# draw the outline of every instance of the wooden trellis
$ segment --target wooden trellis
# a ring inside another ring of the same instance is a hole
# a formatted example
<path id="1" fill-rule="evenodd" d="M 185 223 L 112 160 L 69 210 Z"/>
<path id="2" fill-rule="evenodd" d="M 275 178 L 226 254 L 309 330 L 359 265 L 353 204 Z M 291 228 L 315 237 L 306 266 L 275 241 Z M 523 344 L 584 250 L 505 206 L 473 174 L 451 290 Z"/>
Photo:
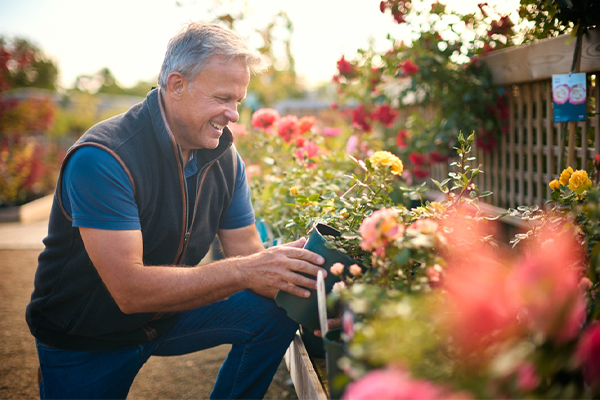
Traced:
<path id="1" fill-rule="evenodd" d="M 557 178 L 569 159 L 573 169 L 589 169 L 594 156 L 600 152 L 600 29 L 591 30 L 584 38 L 579 71 L 587 74 L 587 98 L 588 120 L 575 123 L 554 123 L 551 80 L 552 74 L 562 74 L 570 72 L 575 44 L 568 36 L 560 36 L 535 43 L 497 51 L 485 57 L 485 62 L 492 71 L 495 84 L 505 87 L 510 95 L 510 109 L 509 130 L 495 149 L 487 153 L 479 149 L 474 150 L 479 163 L 483 164 L 484 173 L 479 175 L 477 183 L 481 191 L 492 191 L 493 195 L 485 199 L 492 205 L 502 208 L 517 207 L 521 205 L 543 205 L 550 197 L 549 181 Z M 432 169 L 432 179 L 441 180 L 447 178 L 448 165 L 434 165 Z M 562 146 L 561 135 L 567 135 L 566 146 Z M 572 155 L 567 154 L 570 139 L 572 147 Z"/>

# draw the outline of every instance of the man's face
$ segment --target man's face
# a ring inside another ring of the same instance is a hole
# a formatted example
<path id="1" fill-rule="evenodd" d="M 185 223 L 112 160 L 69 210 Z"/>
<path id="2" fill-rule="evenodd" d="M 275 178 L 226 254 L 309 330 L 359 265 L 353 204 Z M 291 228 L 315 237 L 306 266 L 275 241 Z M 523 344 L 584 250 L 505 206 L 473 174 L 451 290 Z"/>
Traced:
<path id="1" fill-rule="evenodd" d="M 217 147 L 224 127 L 231 122 L 236 123 L 239 118 L 237 107 L 240 101 L 245 98 L 250 78 L 249 68 L 242 61 L 235 59 L 229 62 L 222 56 L 213 56 L 198 76 L 190 82 L 184 79 L 179 99 L 174 105 L 169 123 L 176 140 L 181 146 L 183 151 L 194 149 L 212 149 Z"/>

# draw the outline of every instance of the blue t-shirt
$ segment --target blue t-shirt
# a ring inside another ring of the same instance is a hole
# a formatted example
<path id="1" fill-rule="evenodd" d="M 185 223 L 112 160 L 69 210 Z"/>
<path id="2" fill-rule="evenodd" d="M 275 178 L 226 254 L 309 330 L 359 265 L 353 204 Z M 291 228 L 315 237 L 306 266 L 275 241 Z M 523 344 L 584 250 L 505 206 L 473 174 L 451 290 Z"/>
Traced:
<path id="1" fill-rule="evenodd" d="M 66 211 L 73 219 L 73 226 L 114 230 L 141 230 L 137 205 L 135 201 L 131 182 L 120 163 L 110 154 L 104 150 L 93 146 L 86 146 L 75 152 L 66 165 L 62 182 L 62 199 Z M 231 204 L 219 227 L 221 229 L 235 229 L 255 224 L 255 218 L 250 196 L 250 191 L 246 178 L 245 167 L 241 157 L 237 153 L 238 161 L 235 188 Z M 194 156 L 187 164 L 184 171 L 189 188 L 195 187 L 196 175 L 199 171 L 194 151 Z"/>

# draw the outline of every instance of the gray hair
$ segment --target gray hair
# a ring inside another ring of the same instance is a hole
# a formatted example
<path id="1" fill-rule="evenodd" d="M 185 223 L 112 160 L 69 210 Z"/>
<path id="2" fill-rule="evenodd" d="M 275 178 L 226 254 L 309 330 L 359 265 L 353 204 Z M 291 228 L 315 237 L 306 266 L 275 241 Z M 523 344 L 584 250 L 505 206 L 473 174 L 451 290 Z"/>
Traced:
<path id="1" fill-rule="evenodd" d="M 219 25 L 197 22 L 192 22 L 187 25 L 169 41 L 158 79 L 158 83 L 162 91 L 165 90 L 169 74 L 176 71 L 182 74 L 188 81 L 192 81 L 202 70 L 206 65 L 210 57 L 217 55 L 226 57 L 229 61 L 236 59 L 243 60 L 252 73 L 256 74 L 264 71 L 268 66 L 266 59 L 259 53 L 252 50 L 240 36 L 233 31 Z"/>

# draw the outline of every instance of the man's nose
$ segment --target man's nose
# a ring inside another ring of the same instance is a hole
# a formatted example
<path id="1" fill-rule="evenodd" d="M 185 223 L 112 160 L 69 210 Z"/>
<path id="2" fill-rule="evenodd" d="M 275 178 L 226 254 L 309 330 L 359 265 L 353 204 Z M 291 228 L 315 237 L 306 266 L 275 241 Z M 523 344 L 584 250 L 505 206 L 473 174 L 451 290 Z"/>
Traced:
<path id="1" fill-rule="evenodd" d="M 228 119 L 230 122 L 235 123 L 239 120 L 239 114 L 237 110 L 237 104 L 233 104 L 235 105 L 231 106 L 226 110 L 225 115 Z"/>

